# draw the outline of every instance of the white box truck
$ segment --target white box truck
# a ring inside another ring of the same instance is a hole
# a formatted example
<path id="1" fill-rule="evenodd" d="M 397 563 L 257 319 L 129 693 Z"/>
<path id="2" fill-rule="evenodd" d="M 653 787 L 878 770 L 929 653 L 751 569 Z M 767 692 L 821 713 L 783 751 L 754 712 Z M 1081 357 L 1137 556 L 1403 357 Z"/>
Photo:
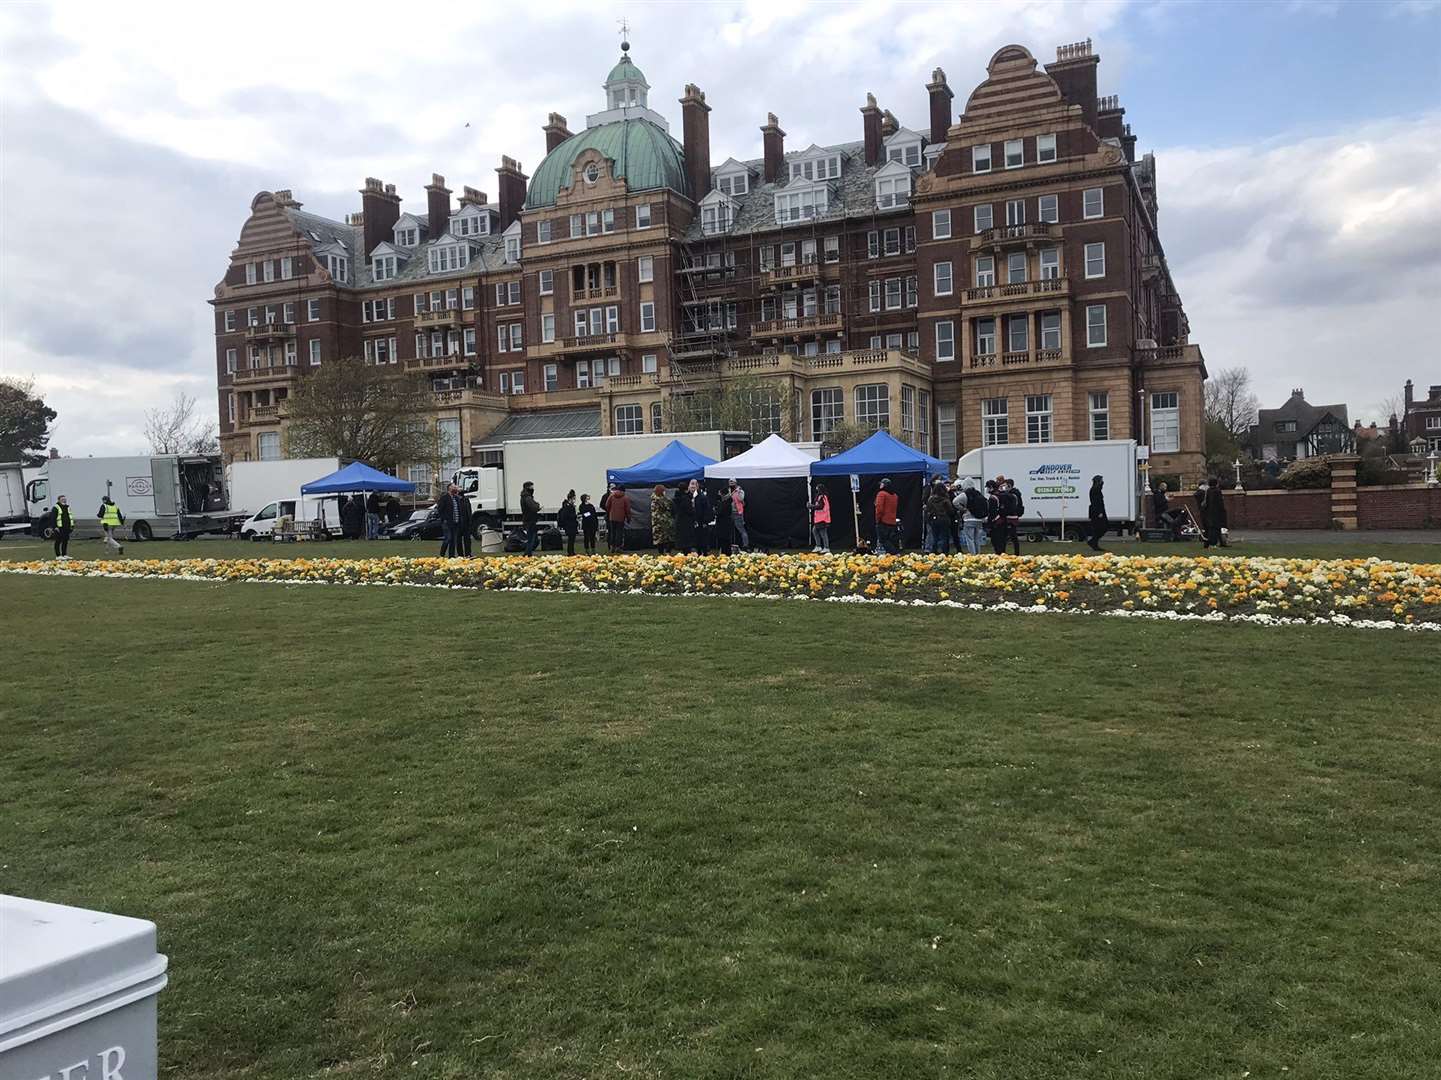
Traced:
<path id="1" fill-rule="evenodd" d="M 301 486 L 339 470 L 345 463 L 339 458 L 318 458 L 233 462 L 226 470 L 230 504 L 238 512 L 247 514 L 238 527 L 241 538 L 251 540 L 270 538 L 279 519 L 288 517 L 297 522 L 313 522 L 324 518 L 326 529 L 337 535 L 340 529 L 337 495 L 307 496 L 301 493 Z"/>
<path id="2" fill-rule="evenodd" d="M 25 470 L 21 462 L 0 462 L 0 537 L 9 532 L 24 532 L 30 528 L 29 512 L 25 495 Z"/>
<path id="3" fill-rule="evenodd" d="M 1000 474 L 1016 483 L 1026 507 L 1021 522 L 1021 530 L 1061 534 L 1063 523 L 1066 533 L 1076 536 L 1088 517 L 1090 485 L 1095 474 L 1103 476 L 1107 515 L 1114 526 L 1139 524 L 1140 496 L 1139 464 L 1145 451 L 1132 440 L 1105 440 L 986 446 L 971 451 L 958 459 L 957 478 L 975 480 L 978 486 Z"/>
<path id="4" fill-rule="evenodd" d="M 451 477 L 471 499 L 474 513 L 473 530 L 477 538 L 482 527 L 500 528 L 520 521 L 520 489 L 526 481 L 533 481 L 543 520 L 554 519 L 568 490 L 589 494 L 597 504 L 606 489 L 606 470 L 631 466 L 651 456 L 675 440 L 713 459 L 723 460 L 749 448 L 751 439 L 747 432 L 702 431 L 697 432 L 545 439 L 511 440 L 479 450 L 501 451 L 502 464 L 464 467 Z"/>
<path id="5" fill-rule="evenodd" d="M 31 522 L 38 522 L 50 511 L 59 495 L 67 496 L 75 521 L 74 537 L 80 539 L 101 536 L 98 514 L 102 497 L 109 494 L 126 517 L 122 533 L 136 541 L 165 537 L 188 539 L 204 534 L 229 532 L 237 516 L 229 510 L 220 455 L 159 455 L 49 459 L 41 466 L 39 476 L 26 485 L 27 508 Z"/>

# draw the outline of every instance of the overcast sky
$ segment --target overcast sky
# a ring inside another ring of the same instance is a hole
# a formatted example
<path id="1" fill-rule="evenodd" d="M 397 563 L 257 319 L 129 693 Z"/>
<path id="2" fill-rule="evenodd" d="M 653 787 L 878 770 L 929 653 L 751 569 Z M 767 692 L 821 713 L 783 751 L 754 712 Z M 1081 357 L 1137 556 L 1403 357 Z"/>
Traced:
<path id="1" fill-rule="evenodd" d="M 599 84 L 618 55 L 617 20 L 631 21 L 632 55 L 651 83 L 651 104 L 679 128 L 678 99 L 687 81 L 700 85 L 712 107 L 712 161 L 760 155 L 759 126 L 775 111 L 792 147 L 859 139 L 866 91 L 914 129 L 928 125 L 924 85 L 936 65 L 946 70 L 959 112 L 996 48 L 1018 41 L 1045 63 L 1059 44 L 1091 37 L 1101 58 L 1100 93 L 1119 95 L 1143 151 L 1157 153 L 1161 236 L 1208 367 L 1248 366 L 1267 406 L 1301 385 L 1313 403 L 1343 402 L 1365 420 L 1410 377 L 1420 386 L 1441 381 L 1441 354 L 1426 328 L 1441 296 L 1441 2 L 1129 3 L 1122 0 L 821 4 L 771 0 L 709 4 L 436 5 L 423 11 L 385 3 L 33 3 L 8 2 L 0 12 L 0 374 L 31 378 L 59 414 L 52 443 L 67 455 L 142 450 L 142 414 L 182 389 L 214 402 L 214 347 L 209 300 L 256 191 L 289 188 L 308 209 L 335 217 L 357 208 L 364 176 L 396 184 L 409 206 L 420 207 L 432 171 L 495 194 L 495 167 L 506 153 L 531 172 L 542 155 L 546 114 L 558 110 L 576 131 L 603 102 Z"/>

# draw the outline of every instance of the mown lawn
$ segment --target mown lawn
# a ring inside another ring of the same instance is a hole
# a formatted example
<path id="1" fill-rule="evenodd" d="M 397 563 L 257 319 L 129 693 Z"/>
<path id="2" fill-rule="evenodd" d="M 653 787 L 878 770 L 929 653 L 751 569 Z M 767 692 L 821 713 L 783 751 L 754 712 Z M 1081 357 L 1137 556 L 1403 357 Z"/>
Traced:
<path id="1" fill-rule="evenodd" d="M 0 711 L 0 890 L 154 918 L 173 966 L 160 1006 L 163 1076 L 667 1077 L 1328 1078 L 1432 1076 L 1441 1052 L 1437 933 L 1441 738 L 1430 636 L 746 601 L 0 577 L 0 610 L 7 612 Z"/>

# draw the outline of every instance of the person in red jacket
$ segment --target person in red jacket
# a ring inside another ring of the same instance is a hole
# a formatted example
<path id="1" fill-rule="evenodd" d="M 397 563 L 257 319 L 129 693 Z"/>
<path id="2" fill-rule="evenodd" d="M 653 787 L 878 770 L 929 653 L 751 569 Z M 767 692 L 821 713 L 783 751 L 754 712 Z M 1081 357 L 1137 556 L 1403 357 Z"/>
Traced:
<path id="1" fill-rule="evenodd" d="M 898 513 L 899 503 L 898 496 L 893 492 L 890 478 L 883 478 L 875 502 L 876 550 L 878 554 L 894 553 L 899 555 L 901 549 L 898 525 Z"/>
<path id="2" fill-rule="evenodd" d="M 606 507 L 608 522 L 608 546 L 611 553 L 625 550 L 626 531 L 631 509 L 629 497 L 619 484 L 613 484 Z"/>

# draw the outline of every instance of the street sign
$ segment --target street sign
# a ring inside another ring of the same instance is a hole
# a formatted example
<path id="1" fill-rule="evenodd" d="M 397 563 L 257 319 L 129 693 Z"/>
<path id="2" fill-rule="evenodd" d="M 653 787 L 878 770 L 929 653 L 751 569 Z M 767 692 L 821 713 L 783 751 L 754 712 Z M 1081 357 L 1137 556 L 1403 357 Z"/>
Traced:
<path id="1" fill-rule="evenodd" d="M 854 493 L 858 493 L 860 490 L 860 476 L 857 474 L 850 474 L 850 490 Z"/>

